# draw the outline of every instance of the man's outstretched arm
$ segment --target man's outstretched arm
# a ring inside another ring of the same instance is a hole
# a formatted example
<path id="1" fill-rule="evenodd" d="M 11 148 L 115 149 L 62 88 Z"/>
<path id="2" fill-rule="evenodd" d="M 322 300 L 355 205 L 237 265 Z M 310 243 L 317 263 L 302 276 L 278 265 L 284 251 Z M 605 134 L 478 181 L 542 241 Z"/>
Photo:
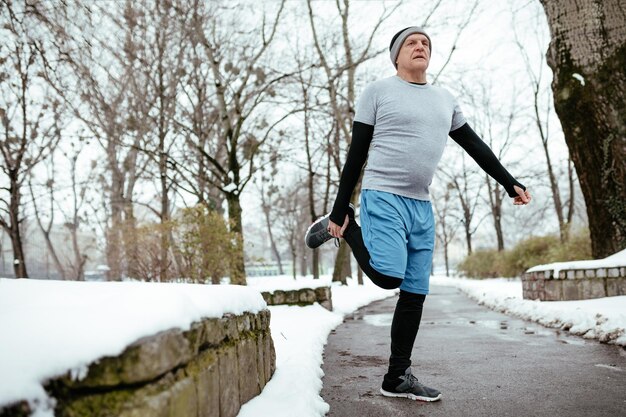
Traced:
<path id="1" fill-rule="evenodd" d="M 368 154 L 374 131 L 374 126 L 355 121 L 353 124 L 351 143 L 341 176 L 338 191 L 330 217 L 330 221 L 340 226 L 344 224 L 344 220 L 347 213 L 351 195 L 357 183 Z"/>
<path id="2" fill-rule="evenodd" d="M 478 164 L 482 169 L 505 188 L 509 196 L 513 198 L 521 196 L 513 187 L 518 186 L 525 192 L 527 188 L 520 183 L 505 169 L 492 151 L 480 138 L 466 122 L 463 126 L 449 133 L 450 137 L 462 147 Z"/>

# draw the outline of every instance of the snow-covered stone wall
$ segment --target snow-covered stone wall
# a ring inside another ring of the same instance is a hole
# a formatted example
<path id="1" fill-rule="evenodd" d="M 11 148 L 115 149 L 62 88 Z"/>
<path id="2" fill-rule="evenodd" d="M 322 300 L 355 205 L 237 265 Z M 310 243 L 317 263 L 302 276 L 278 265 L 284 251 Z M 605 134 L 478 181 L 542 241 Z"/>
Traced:
<path id="1" fill-rule="evenodd" d="M 287 290 L 281 290 L 265 291 L 261 293 L 267 305 L 299 305 L 301 306 L 314 304 L 316 302 L 332 312 L 332 297 L 331 288 L 327 286 L 321 286 L 314 288 L 306 288 Z"/>
<path id="2" fill-rule="evenodd" d="M 71 372 L 48 381 L 44 388 L 55 403 L 54 415 L 58 417 L 98 416 L 171 417 L 189 416 L 210 417 L 233 417 L 237 415 L 242 404 L 259 394 L 274 372 L 275 368 L 275 351 L 269 328 L 270 312 L 266 309 L 257 313 L 227 314 L 220 318 L 209 318 L 194 322 L 189 330 L 172 329 L 142 338 L 126 348 L 120 356 L 104 357 L 90 364 L 81 375 Z M 29 403 L 24 401 L 0 408 L 0 416 L 30 416 Z"/>
<path id="3" fill-rule="evenodd" d="M 543 301 L 555 301 L 580 300 L 614 296 L 626 295 L 626 267 L 615 267 L 613 268 L 578 269 L 557 270 L 551 269 L 527 271 L 522 277 L 523 299 L 537 299 Z"/>
<path id="4" fill-rule="evenodd" d="M 522 275 L 523 295 L 524 299 L 547 301 L 557 301 L 580 300 L 626 295 L 626 249 L 602 259 L 562 262 L 535 266 L 529 269 Z"/>

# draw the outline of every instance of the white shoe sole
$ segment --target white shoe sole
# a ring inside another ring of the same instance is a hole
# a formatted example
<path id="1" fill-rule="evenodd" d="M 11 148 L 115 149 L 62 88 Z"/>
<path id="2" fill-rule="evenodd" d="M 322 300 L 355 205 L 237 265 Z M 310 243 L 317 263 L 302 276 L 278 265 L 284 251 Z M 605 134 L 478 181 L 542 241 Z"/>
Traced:
<path id="1" fill-rule="evenodd" d="M 310 247 L 307 242 L 307 237 L 309 234 L 310 230 L 324 218 L 329 214 L 328 212 L 328 214 L 320 217 L 310 225 L 307 229 L 305 233 L 304 241 L 305 245 L 306 246 L 310 249 L 316 249 Z"/>
<path id="2" fill-rule="evenodd" d="M 441 392 L 437 397 L 425 397 L 419 396 L 409 393 L 394 393 L 386 391 L 381 388 L 380 391 L 383 396 L 391 397 L 406 398 L 413 400 L 417 400 L 421 401 L 432 402 L 440 400 L 442 396 Z"/>

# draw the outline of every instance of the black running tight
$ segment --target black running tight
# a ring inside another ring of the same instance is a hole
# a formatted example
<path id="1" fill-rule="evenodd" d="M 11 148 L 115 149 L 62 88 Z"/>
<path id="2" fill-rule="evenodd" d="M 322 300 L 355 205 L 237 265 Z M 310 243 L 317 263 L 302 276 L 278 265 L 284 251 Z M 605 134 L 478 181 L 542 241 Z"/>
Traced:
<path id="1" fill-rule="evenodd" d="M 354 219 L 351 218 L 348 226 L 344 233 L 344 240 L 348 243 L 352 250 L 353 254 L 364 273 L 371 279 L 374 284 L 384 289 L 394 289 L 399 287 L 402 283 L 402 279 L 385 275 L 374 269 L 370 264 L 370 255 L 363 241 L 361 228 Z"/>
<path id="2" fill-rule="evenodd" d="M 391 329 L 391 353 L 388 371 L 384 379 L 384 386 L 393 387 L 397 385 L 399 376 L 403 375 L 405 371 L 411 364 L 411 354 L 419 327 L 426 295 L 412 293 L 401 290 L 394 313 Z M 350 218 L 350 223 L 344 234 L 344 240 L 349 244 L 356 259 L 363 272 L 378 286 L 385 289 L 395 289 L 401 285 L 402 279 L 385 275 L 375 270 L 370 264 L 370 255 L 363 241 L 361 229 L 354 219 Z"/>

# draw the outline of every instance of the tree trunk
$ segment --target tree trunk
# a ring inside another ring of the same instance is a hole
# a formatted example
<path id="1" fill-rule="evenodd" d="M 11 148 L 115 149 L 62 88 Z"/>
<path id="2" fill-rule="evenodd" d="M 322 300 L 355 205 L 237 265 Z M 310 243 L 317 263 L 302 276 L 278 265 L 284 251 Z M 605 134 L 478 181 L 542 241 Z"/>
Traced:
<path id="1" fill-rule="evenodd" d="M 313 249 L 312 260 L 312 270 L 313 278 L 315 279 L 319 279 L 320 274 L 319 267 L 319 251 L 316 247 L 316 249 Z"/>
<path id="2" fill-rule="evenodd" d="M 346 276 L 344 273 L 345 263 L 345 259 L 351 255 L 348 249 L 348 245 L 341 245 L 338 250 L 336 256 L 335 261 L 332 278 L 332 282 L 339 282 L 346 283 Z"/>
<path id="3" fill-rule="evenodd" d="M 66 272 L 64 268 L 59 259 L 54 246 L 50 238 L 50 232 L 43 229 L 40 224 L 40 229 L 44 237 L 48 251 L 52 257 L 55 268 L 59 274 L 62 280 L 66 280 L 67 278 Z"/>
<path id="4" fill-rule="evenodd" d="M 50 190 L 49 188 L 50 206 L 49 220 L 46 228 L 44 227 L 40 213 L 37 204 L 37 200 L 33 191 L 31 182 L 29 180 L 29 188 L 34 211 L 35 219 L 44 238 L 48 252 L 51 255 L 55 268 L 62 280 L 67 280 L 66 272 L 59 258 L 55 247 L 50 238 L 50 234 L 54 221 L 54 190 L 51 186 Z M 49 272 L 47 267 L 46 270 L 46 274 L 49 278 Z M 0 242 L 0 253 L 2 252 L 1 241 Z M 46 259 L 46 266 L 47 264 L 47 257 Z"/>
<path id="5" fill-rule="evenodd" d="M 240 203 L 239 195 L 234 193 L 227 193 L 226 197 L 228 205 L 228 213 L 230 224 L 230 230 L 237 235 L 233 256 L 231 260 L 230 277 L 231 284 L 238 285 L 246 285 L 245 269 L 244 264 L 244 252 L 242 220 L 242 211 Z"/>
<path id="6" fill-rule="evenodd" d="M 7 231 L 9 233 L 12 245 L 13 253 L 13 262 L 14 274 L 16 278 L 28 278 L 28 274 L 26 268 L 25 258 L 22 244 L 19 214 L 21 196 L 20 189 L 20 185 L 17 179 L 17 170 L 10 170 L 9 174 L 10 180 L 10 194 L 9 227 Z"/>
<path id="7" fill-rule="evenodd" d="M 504 244 L 502 224 L 502 206 L 503 194 L 497 185 L 493 186 L 490 177 L 486 174 L 486 179 L 488 190 L 489 195 L 489 199 L 493 221 L 497 239 L 497 247 L 499 252 L 504 251 Z"/>
<path id="8" fill-rule="evenodd" d="M 111 186 L 109 198 L 109 202 L 111 211 L 111 224 L 108 229 L 106 235 L 106 256 L 109 269 L 107 273 L 107 279 L 110 281 L 117 281 L 121 280 L 122 274 L 122 255 L 121 248 L 123 241 L 122 237 L 124 232 L 123 212 L 124 192 L 124 180 L 123 175 L 118 167 L 117 160 L 117 142 L 113 139 L 109 139 L 107 150 L 108 167 L 111 172 Z"/>
<path id="9" fill-rule="evenodd" d="M 291 254 L 292 258 L 292 276 L 294 280 L 296 279 L 297 257 L 297 253 L 295 243 L 292 242 L 290 245 Z"/>
<path id="10" fill-rule="evenodd" d="M 126 261 L 126 275 L 133 278 L 138 278 L 141 274 L 138 267 L 139 252 L 137 244 L 136 233 L 136 219 L 134 215 L 134 211 L 132 201 L 125 200 L 124 205 L 124 226 L 121 233 Z"/>
<path id="11" fill-rule="evenodd" d="M 449 271 L 449 262 L 448 249 L 449 243 L 447 242 L 445 242 L 443 246 L 444 246 L 444 256 L 445 264 L 446 276 L 448 277 L 450 276 Z"/>
<path id="12" fill-rule="evenodd" d="M 308 269 L 307 255 L 308 251 L 301 250 L 303 249 L 299 244 L 300 250 L 300 255 L 301 253 L 300 260 L 300 274 L 303 278 L 307 275 Z"/>
<path id="13" fill-rule="evenodd" d="M 161 167 L 161 193 L 162 191 L 161 200 L 161 209 L 160 218 L 161 226 L 160 230 L 159 267 L 159 282 L 165 282 L 168 280 L 169 254 L 170 233 L 169 214 L 169 203 L 167 186 L 164 172 Z"/>
<path id="14" fill-rule="evenodd" d="M 468 256 L 472 254 L 472 236 L 469 223 L 467 221 L 467 217 L 465 223 L 464 221 L 465 233 L 467 248 L 467 254 Z"/>
<path id="15" fill-rule="evenodd" d="M 72 225 L 71 233 L 72 247 L 75 265 L 74 275 L 73 279 L 79 281 L 84 281 L 84 267 L 87 260 L 87 256 L 81 253 L 80 248 L 78 243 L 77 228 L 77 224 Z"/>
<path id="16" fill-rule="evenodd" d="M 574 176 L 572 163 L 571 156 L 568 160 L 568 179 L 569 193 L 568 210 L 567 219 L 568 231 L 567 229 L 568 235 L 569 239 L 569 232 L 571 223 L 573 218 L 575 207 L 575 195 L 574 180 Z"/>
<path id="17" fill-rule="evenodd" d="M 284 274 L 281 257 L 274 238 L 272 230 L 272 226 L 270 216 L 270 206 L 265 202 L 265 198 L 263 195 L 263 191 L 261 191 L 261 195 L 263 207 L 262 208 L 264 213 L 265 221 L 271 248 L 273 254 L 275 258 L 278 265 L 280 275 Z"/>
<path id="18" fill-rule="evenodd" d="M 562 123 L 565 138 L 576 169 L 587 208 L 593 255 L 596 259 L 605 257 L 626 247 L 626 165 L 624 158 L 626 151 L 626 58 L 626 22 L 623 18 L 623 0 L 594 1 L 550 0 L 540 0 L 546 13 L 552 37 L 546 60 L 554 73 L 552 85 L 556 111 Z"/>
<path id="19" fill-rule="evenodd" d="M 565 243 L 567 236 L 566 230 L 568 225 L 564 223 L 563 208 L 560 192 L 558 185 L 558 181 L 555 175 L 549 151 L 547 132 L 544 132 L 541 121 L 538 101 L 539 87 L 537 84 L 534 97 L 534 103 L 535 117 L 542 143 L 542 145 L 546 159 L 548 176 L 550 183 L 554 206 L 559 226 L 559 234 L 561 243 Z"/>

